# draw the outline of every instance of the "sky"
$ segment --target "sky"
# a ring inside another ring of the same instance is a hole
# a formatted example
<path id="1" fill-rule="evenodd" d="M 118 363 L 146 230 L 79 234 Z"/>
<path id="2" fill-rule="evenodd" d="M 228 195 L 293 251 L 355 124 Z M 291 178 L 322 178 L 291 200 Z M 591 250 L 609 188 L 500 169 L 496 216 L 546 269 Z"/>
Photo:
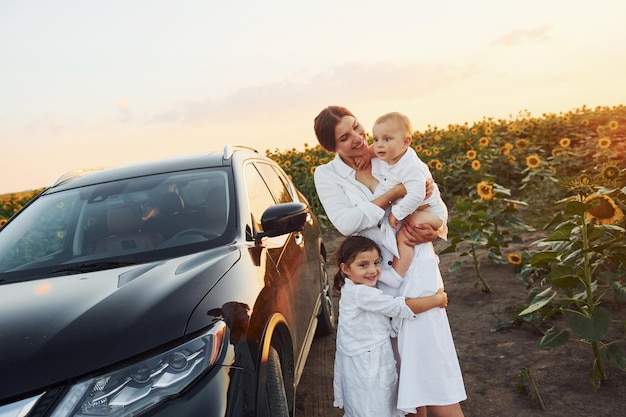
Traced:
<path id="1" fill-rule="evenodd" d="M 400 110 L 411 118 L 415 130 L 477 122 L 487 117 L 508 119 L 527 112 L 536 117 L 588 107 L 626 105 L 626 3 L 622 0 L 529 0 L 514 2 L 495 0 L 411 0 L 361 1 L 228 0 L 0 0 L 0 194 L 48 187 L 64 173 L 76 169 L 111 167 L 172 156 L 220 150 L 227 144 L 242 144 L 276 152 L 318 144 L 312 128 L 314 117 L 327 105 L 338 104 L 349 108 L 369 131 L 377 115 Z"/>

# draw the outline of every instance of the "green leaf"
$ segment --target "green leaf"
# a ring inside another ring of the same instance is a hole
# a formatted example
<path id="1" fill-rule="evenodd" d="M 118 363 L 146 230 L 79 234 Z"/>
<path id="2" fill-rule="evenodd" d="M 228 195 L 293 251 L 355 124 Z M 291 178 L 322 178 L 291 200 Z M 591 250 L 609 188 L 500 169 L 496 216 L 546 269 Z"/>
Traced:
<path id="1" fill-rule="evenodd" d="M 572 216 L 574 215 L 583 216 L 590 206 L 581 202 L 577 201 L 569 201 L 566 205 L 564 211 L 565 215 Z"/>
<path id="2" fill-rule="evenodd" d="M 567 266 L 561 265 L 555 265 L 546 276 L 545 280 L 549 282 L 555 286 L 559 288 L 572 288 L 576 286 L 581 282 L 579 278 L 572 273 L 572 268 Z"/>
<path id="3" fill-rule="evenodd" d="M 578 226 L 575 224 L 570 222 L 566 222 L 561 225 L 548 237 L 543 240 L 548 241 L 569 241 L 570 239 L 572 230 Z"/>
<path id="4" fill-rule="evenodd" d="M 548 304 L 558 294 L 550 287 L 549 287 L 543 291 L 535 296 L 528 307 L 518 314 L 518 316 L 522 316 L 536 311 Z"/>
<path id="5" fill-rule="evenodd" d="M 605 363 L 608 363 L 615 368 L 622 371 L 626 370 L 626 358 L 624 350 L 620 344 L 616 343 L 612 343 L 603 347 L 600 352 Z"/>
<path id="6" fill-rule="evenodd" d="M 530 262 L 532 266 L 541 266 L 539 265 L 557 262 L 559 253 L 555 251 L 546 251 L 534 253 L 531 257 Z"/>
<path id="7" fill-rule="evenodd" d="M 554 328 L 549 329 L 546 333 L 542 338 L 540 342 L 540 347 L 544 349 L 548 349 L 564 345 L 566 343 L 569 341 L 569 332 L 566 330 L 559 330 L 553 327 Z"/>
<path id="8" fill-rule="evenodd" d="M 465 266 L 466 262 L 464 261 L 455 261 L 448 269 L 449 272 L 454 272 L 460 269 Z"/>
<path id="9" fill-rule="evenodd" d="M 601 341 L 607 334 L 612 318 L 612 317 L 609 311 L 602 307 L 596 307 L 591 317 L 589 317 L 581 312 L 570 310 L 565 311 L 566 320 L 569 326 L 572 330 L 583 338 L 592 341 Z"/>

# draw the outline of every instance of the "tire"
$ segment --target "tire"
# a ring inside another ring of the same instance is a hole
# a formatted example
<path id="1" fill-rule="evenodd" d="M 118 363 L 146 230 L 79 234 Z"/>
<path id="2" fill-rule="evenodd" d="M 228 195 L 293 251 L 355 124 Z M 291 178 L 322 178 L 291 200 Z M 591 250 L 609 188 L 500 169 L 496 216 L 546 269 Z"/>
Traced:
<path id="1" fill-rule="evenodd" d="M 282 372 L 281 361 L 277 351 L 272 347 L 270 347 L 266 368 L 267 370 L 265 392 L 265 411 L 264 416 L 271 417 L 289 417 L 289 407 L 286 394 Z"/>
<path id="2" fill-rule="evenodd" d="M 318 319 L 316 334 L 322 336 L 336 332 L 336 320 L 332 297 L 332 288 L 327 271 L 324 257 L 320 253 L 321 297 L 321 310 L 317 317 Z"/>

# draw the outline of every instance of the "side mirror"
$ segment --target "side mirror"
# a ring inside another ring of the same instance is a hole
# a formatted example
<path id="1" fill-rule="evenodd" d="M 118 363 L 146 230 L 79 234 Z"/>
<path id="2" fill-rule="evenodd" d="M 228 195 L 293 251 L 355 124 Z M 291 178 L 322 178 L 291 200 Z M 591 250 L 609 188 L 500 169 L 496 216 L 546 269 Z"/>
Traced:
<path id="1" fill-rule="evenodd" d="M 256 235 L 255 240 L 255 244 L 259 244 L 262 238 L 267 237 L 272 237 L 303 230 L 308 214 L 308 210 L 306 204 L 295 202 L 283 203 L 268 207 L 264 212 L 261 219 L 261 223 L 263 230 Z"/>

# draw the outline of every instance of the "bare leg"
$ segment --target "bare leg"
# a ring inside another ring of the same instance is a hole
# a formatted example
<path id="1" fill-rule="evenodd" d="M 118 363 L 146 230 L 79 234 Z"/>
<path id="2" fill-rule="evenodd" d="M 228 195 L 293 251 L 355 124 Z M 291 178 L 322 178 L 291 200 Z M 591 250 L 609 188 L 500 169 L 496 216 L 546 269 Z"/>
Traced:
<path id="1" fill-rule="evenodd" d="M 418 408 L 417 409 L 417 413 L 411 413 L 404 415 L 407 417 L 427 417 L 427 411 L 426 407 L 420 407 Z"/>
<path id="2" fill-rule="evenodd" d="M 433 417 L 464 417 L 460 404 L 456 403 L 451 405 L 441 406 L 428 406 L 428 413 Z"/>
<path id="3" fill-rule="evenodd" d="M 407 272 L 413 260 L 414 249 L 412 245 L 408 244 L 406 237 L 402 231 L 399 231 L 396 236 L 399 256 L 399 258 L 394 258 L 392 267 L 401 277 Z M 413 224 L 430 224 L 435 230 L 442 226 L 442 221 L 434 214 L 430 212 L 422 210 L 423 211 L 416 211 L 408 217 Z"/>

